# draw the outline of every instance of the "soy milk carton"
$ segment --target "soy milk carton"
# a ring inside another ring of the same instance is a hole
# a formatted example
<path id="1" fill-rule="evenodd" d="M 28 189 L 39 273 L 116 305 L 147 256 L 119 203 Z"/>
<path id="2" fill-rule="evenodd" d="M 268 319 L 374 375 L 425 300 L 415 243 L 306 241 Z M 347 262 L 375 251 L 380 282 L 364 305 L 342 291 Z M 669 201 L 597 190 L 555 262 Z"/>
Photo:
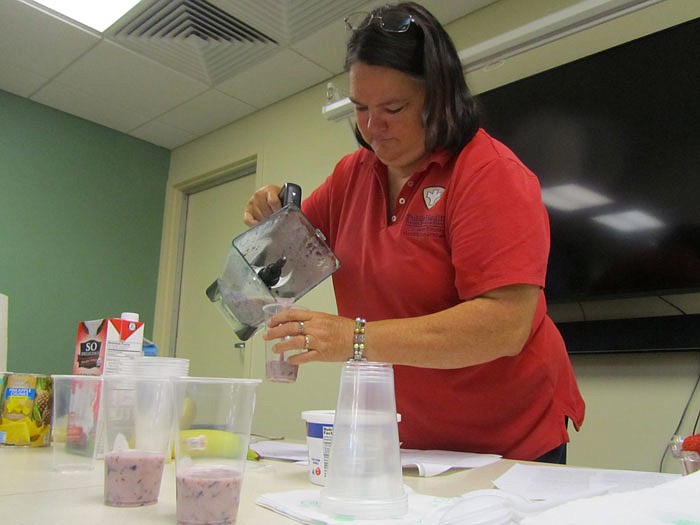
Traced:
<path id="1" fill-rule="evenodd" d="M 73 365 L 73 373 L 77 375 L 89 375 L 118 374 L 132 370 L 131 365 L 134 358 L 142 355 L 144 331 L 144 323 L 139 321 L 139 314 L 127 313 L 122 313 L 120 318 L 109 318 L 85 321 L 79 322 L 75 351 L 75 359 Z"/>
<path id="2" fill-rule="evenodd" d="M 133 375 L 135 366 L 135 359 L 143 355 L 144 323 L 139 321 L 139 315 L 135 313 L 122 313 L 120 318 L 109 318 L 83 321 L 78 324 L 78 328 L 73 369 L 74 375 L 112 375 L 116 374 Z M 100 384 L 95 386 L 93 407 L 97 424 L 95 443 L 96 456 L 100 458 L 104 456 L 105 448 L 104 411 L 119 412 L 119 407 L 102 407 Z M 129 404 L 133 402 L 134 392 L 123 392 L 121 402 Z M 70 420 L 67 428 L 70 434 L 74 426 Z"/>

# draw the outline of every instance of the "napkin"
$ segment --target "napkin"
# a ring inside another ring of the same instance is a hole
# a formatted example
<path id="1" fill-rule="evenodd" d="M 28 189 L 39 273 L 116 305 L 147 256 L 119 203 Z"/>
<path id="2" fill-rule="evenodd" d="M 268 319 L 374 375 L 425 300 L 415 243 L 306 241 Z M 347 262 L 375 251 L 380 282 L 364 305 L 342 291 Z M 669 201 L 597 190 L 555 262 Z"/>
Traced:
<path id="1" fill-rule="evenodd" d="M 453 468 L 475 468 L 487 465 L 498 461 L 501 457 L 500 455 L 490 454 L 482 454 L 463 452 L 458 452 L 439 450 L 430 450 L 400 449 L 402 467 L 416 466 L 418 470 L 419 475 L 425 477 L 429 477 L 437 475 L 447 471 Z"/>
<path id="2" fill-rule="evenodd" d="M 408 513 L 400 519 L 394 518 L 365 520 L 333 517 L 323 512 L 320 507 L 320 489 L 314 490 L 298 490 L 263 494 L 256 499 L 257 504 L 297 521 L 310 525 L 337 525 L 340 521 L 357 525 L 393 525 L 404 524 L 409 525 L 420 524 L 423 517 L 429 512 L 448 502 L 451 499 L 414 493 L 409 487 L 405 487 L 408 497 Z"/>

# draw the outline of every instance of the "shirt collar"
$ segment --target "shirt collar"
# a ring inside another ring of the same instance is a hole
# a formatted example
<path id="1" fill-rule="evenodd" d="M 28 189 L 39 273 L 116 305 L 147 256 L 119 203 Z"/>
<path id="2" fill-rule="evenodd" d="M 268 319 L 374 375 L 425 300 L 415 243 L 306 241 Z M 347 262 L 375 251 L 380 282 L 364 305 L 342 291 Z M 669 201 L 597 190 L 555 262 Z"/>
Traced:
<path id="1" fill-rule="evenodd" d="M 435 164 L 440 168 L 445 167 L 450 160 L 452 156 L 448 150 L 438 150 L 430 153 L 422 162 L 416 171 L 416 173 L 421 173 L 427 170 L 431 164 Z M 386 167 L 376 156 L 371 150 L 366 150 L 369 155 L 370 155 L 374 165 L 374 169 L 375 173 L 386 173 Z"/>

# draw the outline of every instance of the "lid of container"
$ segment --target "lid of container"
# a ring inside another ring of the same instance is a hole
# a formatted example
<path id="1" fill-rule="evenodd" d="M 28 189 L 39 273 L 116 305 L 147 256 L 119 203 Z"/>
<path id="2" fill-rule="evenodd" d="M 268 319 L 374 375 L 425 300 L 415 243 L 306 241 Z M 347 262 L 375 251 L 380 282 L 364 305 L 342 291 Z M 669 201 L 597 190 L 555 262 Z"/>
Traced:
<path id="1" fill-rule="evenodd" d="M 139 315 L 138 313 L 130 312 L 122 312 L 120 318 L 127 321 L 134 322 L 138 322 L 139 320 Z"/>
<path id="2" fill-rule="evenodd" d="M 301 414 L 302 420 L 313 423 L 330 424 L 334 424 L 335 410 L 310 410 L 308 411 L 303 411 Z"/>

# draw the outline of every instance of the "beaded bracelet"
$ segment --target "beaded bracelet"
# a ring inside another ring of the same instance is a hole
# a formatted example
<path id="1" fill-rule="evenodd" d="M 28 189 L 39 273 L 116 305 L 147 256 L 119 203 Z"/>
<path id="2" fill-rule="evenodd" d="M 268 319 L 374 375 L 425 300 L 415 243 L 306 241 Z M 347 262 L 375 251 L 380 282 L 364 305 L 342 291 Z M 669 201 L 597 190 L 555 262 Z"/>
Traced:
<path id="1" fill-rule="evenodd" d="M 355 320 L 353 340 L 353 360 L 358 361 L 367 360 L 364 358 L 365 342 L 365 330 L 366 320 L 362 318 L 358 317 Z"/>

